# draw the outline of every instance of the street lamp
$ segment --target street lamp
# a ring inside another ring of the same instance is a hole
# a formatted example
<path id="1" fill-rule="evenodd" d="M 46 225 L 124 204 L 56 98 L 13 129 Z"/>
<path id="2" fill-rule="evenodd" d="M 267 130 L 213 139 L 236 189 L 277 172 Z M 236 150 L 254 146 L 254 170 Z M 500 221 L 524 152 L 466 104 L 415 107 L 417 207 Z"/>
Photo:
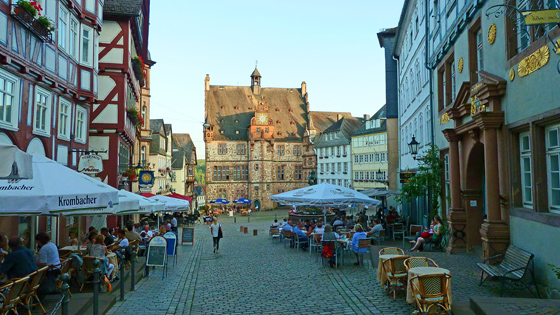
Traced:
<path id="1" fill-rule="evenodd" d="M 413 155 L 414 160 L 420 161 L 424 159 L 422 158 L 417 158 L 418 151 L 418 147 L 420 143 L 416 141 L 415 137 L 413 134 L 411 142 L 409 143 L 408 144 L 412 157 Z"/>

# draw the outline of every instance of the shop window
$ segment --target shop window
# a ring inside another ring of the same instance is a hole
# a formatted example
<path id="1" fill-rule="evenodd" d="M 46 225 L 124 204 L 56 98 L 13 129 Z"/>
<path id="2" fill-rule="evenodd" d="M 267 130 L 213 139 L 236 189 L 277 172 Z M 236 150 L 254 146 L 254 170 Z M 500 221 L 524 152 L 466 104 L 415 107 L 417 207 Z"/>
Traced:
<path id="1" fill-rule="evenodd" d="M 521 183 L 521 188 L 523 204 L 524 207 L 533 208 L 532 189 L 532 183 L 531 160 L 531 156 L 530 139 L 529 132 L 524 132 L 519 135 L 520 161 Z"/>
<path id="2" fill-rule="evenodd" d="M 549 208 L 551 212 L 560 213 L 560 125 L 555 125 L 547 128 L 546 131 L 546 146 L 547 166 L 548 188 Z"/>

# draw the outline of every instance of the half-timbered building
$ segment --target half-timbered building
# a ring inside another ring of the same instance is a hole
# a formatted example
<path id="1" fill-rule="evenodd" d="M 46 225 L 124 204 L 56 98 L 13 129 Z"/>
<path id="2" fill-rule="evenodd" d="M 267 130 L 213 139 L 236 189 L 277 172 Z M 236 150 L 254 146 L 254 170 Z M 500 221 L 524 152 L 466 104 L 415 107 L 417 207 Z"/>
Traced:
<path id="1" fill-rule="evenodd" d="M 24 151 L 45 156 L 71 168 L 77 168 L 79 152 L 88 149 L 88 127 L 91 107 L 97 98 L 97 44 L 102 23 L 103 2 L 94 0 L 74 0 L 68 1 L 48 0 L 36 1 L 42 8 L 33 8 L 29 2 L 19 4 L 15 1 L 1 0 L 0 5 L 0 143 L 15 145 Z M 0 219 L 0 229 L 9 235 L 18 235 L 26 238 L 30 237 L 31 226 L 39 227 L 39 230 L 50 233 L 54 242 L 58 243 L 68 235 L 66 218 L 62 218 L 59 226 L 57 218 L 42 218 L 37 221 L 30 217 Z"/>
<path id="2" fill-rule="evenodd" d="M 97 149 L 103 148 L 109 151 L 103 155 L 104 161 L 104 172 L 97 174 L 102 181 L 117 188 L 121 184 L 127 184 L 121 175 L 134 164 L 138 164 L 140 157 L 133 159 L 134 145 L 140 135 L 141 128 L 147 129 L 141 113 L 142 95 L 141 88 L 145 85 L 146 77 L 146 66 L 143 60 L 149 60 L 148 54 L 149 0 L 105 0 L 103 22 L 103 30 L 100 35 L 99 44 L 99 97 L 92 109 L 90 129 L 90 149 Z M 131 185 L 122 185 L 130 190 Z"/>

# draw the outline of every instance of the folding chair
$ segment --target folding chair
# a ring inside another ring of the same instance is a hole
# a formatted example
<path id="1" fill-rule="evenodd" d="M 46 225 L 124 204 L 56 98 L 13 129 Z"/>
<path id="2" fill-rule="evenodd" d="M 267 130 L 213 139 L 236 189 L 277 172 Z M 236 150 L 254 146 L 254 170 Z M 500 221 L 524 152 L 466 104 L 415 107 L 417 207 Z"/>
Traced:
<path id="1" fill-rule="evenodd" d="M 325 247 L 329 247 L 333 253 L 333 257 L 335 260 L 335 266 L 338 267 L 338 250 L 339 248 L 336 241 L 321 241 L 321 245 L 324 250 Z M 322 265 L 325 266 L 325 260 L 329 261 L 332 258 L 325 258 L 321 253 Z"/>
<path id="2" fill-rule="evenodd" d="M 366 239 L 368 238 L 364 239 L 359 239 L 358 250 L 358 257 L 361 265 L 363 265 L 363 262 L 364 254 L 369 253 L 369 250 L 371 243 L 370 239 Z M 365 248 L 367 249 L 366 252 L 360 252 L 360 249 L 364 249 Z"/>
<path id="3" fill-rule="evenodd" d="M 319 252 L 322 248 L 321 243 L 322 234 L 314 234 L 310 239 L 310 244 L 309 249 L 310 255 L 314 249 Z"/>

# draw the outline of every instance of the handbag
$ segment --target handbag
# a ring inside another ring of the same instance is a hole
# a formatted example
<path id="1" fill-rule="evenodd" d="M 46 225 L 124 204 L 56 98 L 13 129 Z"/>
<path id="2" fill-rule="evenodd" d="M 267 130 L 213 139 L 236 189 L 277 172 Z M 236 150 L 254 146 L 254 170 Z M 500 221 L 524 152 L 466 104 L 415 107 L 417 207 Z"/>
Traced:
<path id="1" fill-rule="evenodd" d="M 218 234 L 218 238 L 223 238 L 223 234 L 222 229 L 220 224 Z"/>

